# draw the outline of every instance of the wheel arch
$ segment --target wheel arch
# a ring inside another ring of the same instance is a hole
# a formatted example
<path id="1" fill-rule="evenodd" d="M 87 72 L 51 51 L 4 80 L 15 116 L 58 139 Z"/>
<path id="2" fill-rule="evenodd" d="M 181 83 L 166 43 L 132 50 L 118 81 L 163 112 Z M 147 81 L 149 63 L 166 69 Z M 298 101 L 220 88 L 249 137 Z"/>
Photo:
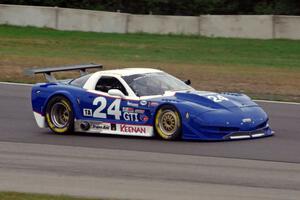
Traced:
<path id="1" fill-rule="evenodd" d="M 164 103 L 160 104 L 157 108 L 156 107 L 153 117 L 154 115 L 153 126 L 155 125 L 155 120 L 158 112 L 162 107 L 166 106 L 170 106 L 174 107 L 179 114 L 180 120 L 182 120 L 181 112 L 180 111 L 176 105 L 171 103 Z"/>
<path id="2" fill-rule="evenodd" d="M 181 136 L 180 136 L 181 138 L 183 134 L 182 130 L 183 132 L 183 126 L 182 115 L 181 117 L 182 113 L 181 114 L 180 109 L 174 104 L 167 102 L 168 103 L 163 103 L 158 106 L 155 110 L 153 117 L 152 127 L 153 125 L 154 129 L 154 133 L 156 138 L 158 135 L 157 131 L 155 127 L 156 127 L 156 119 L 158 112 L 162 107 L 167 106 L 173 107 L 177 112 L 178 114 L 181 125 Z"/>
<path id="3" fill-rule="evenodd" d="M 71 105 L 74 115 L 75 119 L 77 116 L 78 110 L 79 110 L 77 106 L 75 106 L 77 103 L 77 101 L 75 97 L 68 92 L 66 91 L 58 91 L 54 93 L 49 96 L 45 102 L 45 103 L 43 107 L 43 113 L 46 113 L 47 106 L 50 100 L 56 97 L 61 96 L 67 99 L 71 104 Z"/>

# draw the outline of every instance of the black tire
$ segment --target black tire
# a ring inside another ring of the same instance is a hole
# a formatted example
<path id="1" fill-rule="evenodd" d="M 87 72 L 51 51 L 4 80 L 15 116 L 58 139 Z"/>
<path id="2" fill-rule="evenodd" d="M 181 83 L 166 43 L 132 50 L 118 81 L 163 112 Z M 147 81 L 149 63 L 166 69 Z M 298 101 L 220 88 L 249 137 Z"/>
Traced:
<path id="1" fill-rule="evenodd" d="M 176 140 L 180 138 L 181 136 L 181 118 L 179 113 L 176 108 L 170 105 L 165 105 L 160 108 L 157 112 L 156 116 L 155 117 L 155 128 L 157 135 L 163 139 L 168 140 Z"/>
<path id="2" fill-rule="evenodd" d="M 72 109 L 72 106 L 69 100 L 63 96 L 54 96 L 48 103 L 46 109 L 46 122 L 48 126 L 54 133 L 63 134 L 70 133 L 74 131 L 74 113 Z"/>

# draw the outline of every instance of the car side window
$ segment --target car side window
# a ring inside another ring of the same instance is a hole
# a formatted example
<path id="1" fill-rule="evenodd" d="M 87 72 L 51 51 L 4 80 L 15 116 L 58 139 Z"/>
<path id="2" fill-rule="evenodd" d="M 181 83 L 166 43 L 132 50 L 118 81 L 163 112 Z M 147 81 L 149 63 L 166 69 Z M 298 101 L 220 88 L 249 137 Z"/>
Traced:
<path id="1" fill-rule="evenodd" d="M 128 94 L 124 86 L 123 85 L 117 78 L 108 76 L 102 76 L 98 81 L 95 89 L 102 92 L 109 93 L 107 92 L 111 89 L 117 89 L 121 91 L 124 95 L 128 96 Z"/>
<path id="2" fill-rule="evenodd" d="M 79 87 L 83 87 L 84 85 L 91 76 L 91 74 L 87 74 L 89 75 L 85 75 L 75 79 L 70 82 L 69 84 L 75 86 Z"/>

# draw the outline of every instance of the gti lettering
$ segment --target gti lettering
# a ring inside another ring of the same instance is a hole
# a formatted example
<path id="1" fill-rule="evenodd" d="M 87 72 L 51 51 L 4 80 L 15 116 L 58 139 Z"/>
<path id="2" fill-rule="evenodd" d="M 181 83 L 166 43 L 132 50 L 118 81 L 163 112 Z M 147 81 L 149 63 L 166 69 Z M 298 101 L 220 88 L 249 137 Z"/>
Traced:
<path id="1" fill-rule="evenodd" d="M 127 121 L 133 121 L 138 122 L 139 121 L 138 118 L 138 113 L 132 113 L 124 112 L 123 114 L 123 118 Z"/>

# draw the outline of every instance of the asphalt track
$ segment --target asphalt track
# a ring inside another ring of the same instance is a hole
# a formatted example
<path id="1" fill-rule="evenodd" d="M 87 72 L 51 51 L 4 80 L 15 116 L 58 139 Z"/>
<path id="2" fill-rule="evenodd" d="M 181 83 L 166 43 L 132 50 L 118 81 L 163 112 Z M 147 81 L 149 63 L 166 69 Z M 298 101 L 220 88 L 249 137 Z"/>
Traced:
<path id="1" fill-rule="evenodd" d="M 270 103 L 259 103 L 268 113 L 270 117 L 270 125 L 276 133 L 274 137 L 252 140 L 221 142 L 196 142 L 180 141 L 174 142 L 162 141 L 157 139 L 147 138 L 118 137 L 103 135 L 86 135 L 82 134 L 66 135 L 54 135 L 47 129 L 39 129 L 35 123 L 31 109 L 30 94 L 30 87 L 20 86 L 0 85 L 0 104 L 1 106 L 0 119 L 1 130 L 0 141 L 19 142 L 26 143 L 49 144 L 88 147 L 99 148 L 129 150 L 165 153 L 220 157 L 237 158 L 272 161 L 300 163 L 300 105 L 293 105 Z"/>
<path id="2" fill-rule="evenodd" d="M 275 132 L 275 136 L 261 139 L 224 142 L 199 142 L 181 141 L 171 142 L 155 139 L 131 137 L 119 137 L 103 135 L 85 135 L 81 134 L 65 135 L 55 135 L 46 129 L 39 129 L 36 125 L 31 111 L 30 98 L 30 86 L 0 85 L 0 104 L 1 108 L 0 117 L 0 190 L 11 190 L 35 192 L 58 193 L 115 198 L 152 199 L 198 199 L 200 194 L 204 199 L 299 199 L 300 193 L 300 105 L 296 104 L 265 103 L 258 102 L 268 113 L 270 117 L 270 124 Z M 78 179 L 82 183 L 85 187 L 78 183 Z"/>

